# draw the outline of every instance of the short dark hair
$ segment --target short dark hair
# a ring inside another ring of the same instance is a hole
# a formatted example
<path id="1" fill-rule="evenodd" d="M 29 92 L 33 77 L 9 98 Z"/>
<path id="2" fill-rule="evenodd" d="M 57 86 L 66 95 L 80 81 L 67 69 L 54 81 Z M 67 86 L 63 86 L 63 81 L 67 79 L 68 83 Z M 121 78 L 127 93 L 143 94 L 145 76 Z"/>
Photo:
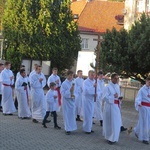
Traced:
<path id="1" fill-rule="evenodd" d="M 25 73 L 25 69 L 20 69 L 20 73 L 21 75 L 24 71 Z"/>
<path id="2" fill-rule="evenodd" d="M 50 85 L 50 87 L 52 87 L 56 85 L 54 82 L 51 82 Z"/>
<path id="3" fill-rule="evenodd" d="M 101 75 L 103 75 L 103 73 L 104 72 L 100 71 L 98 72 L 98 76 Z"/>
<path id="4" fill-rule="evenodd" d="M 5 64 L 1 63 L 0 62 L 0 66 L 3 66 Z"/>
<path id="5" fill-rule="evenodd" d="M 148 77 L 147 76 L 146 81 L 150 81 L 150 77 Z"/>
<path id="6" fill-rule="evenodd" d="M 25 65 L 20 65 L 20 68 L 25 67 Z"/>
<path id="7" fill-rule="evenodd" d="M 112 79 L 117 76 L 119 75 L 116 73 L 112 73 L 111 78 Z"/>
<path id="8" fill-rule="evenodd" d="M 52 70 L 52 71 L 57 70 L 58 70 L 55 66 Z"/>
<path id="9" fill-rule="evenodd" d="M 12 64 L 8 61 L 7 61 L 3 64 L 6 66 L 10 64 Z"/>
<path id="10" fill-rule="evenodd" d="M 67 77 L 69 75 L 73 75 L 74 74 L 73 71 L 69 70 L 67 72 Z"/>
<path id="11" fill-rule="evenodd" d="M 82 70 L 78 70 L 77 73 L 82 72 L 84 72 Z"/>

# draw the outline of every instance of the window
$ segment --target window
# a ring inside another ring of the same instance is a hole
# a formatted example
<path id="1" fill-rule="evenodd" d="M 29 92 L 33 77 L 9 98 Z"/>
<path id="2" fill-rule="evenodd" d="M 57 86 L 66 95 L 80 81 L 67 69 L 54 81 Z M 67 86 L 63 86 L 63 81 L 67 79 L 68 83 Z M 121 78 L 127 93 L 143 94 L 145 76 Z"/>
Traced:
<path id="1" fill-rule="evenodd" d="M 146 3 L 146 12 L 150 12 L 150 0 L 147 0 Z"/>
<path id="2" fill-rule="evenodd" d="M 83 38 L 81 44 L 81 48 L 84 49 L 88 49 L 88 39 Z"/>
<path id="3" fill-rule="evenodd" d="M 141 13 L 146 10 L 145 9 L 144 5 L 145 7 L 144 2 L 146 1 L 142 0 L 137 0 L 136 12 L 137 11 L 139 13 Z"/>

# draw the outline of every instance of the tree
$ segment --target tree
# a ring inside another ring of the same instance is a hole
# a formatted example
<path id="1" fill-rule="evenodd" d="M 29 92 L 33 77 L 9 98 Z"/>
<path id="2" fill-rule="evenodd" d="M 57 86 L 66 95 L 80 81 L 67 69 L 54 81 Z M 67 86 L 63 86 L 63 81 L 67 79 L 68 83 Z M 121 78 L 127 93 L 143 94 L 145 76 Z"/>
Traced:
<path id="1" fill-rule="evenodd" d="M 43 60 L 51 60 L 52 66 L 56 66 L 60 70 L 66 69 L 70 69 L 74 62 L 77 57 L 78 52 L 80 49 L 80 42 L 81 42 L 78 29 L 77 23 L 73 20 L 73 16 L 70 9 L 70 1 L 64 0 L 8 0 L 7 3 L 3 18 L 4 34 L 5 39 L 7 39 L 8 43 L 8 48 L 5 55 L 6 59 L 12 60 L 17 53 L 17 60 L 16 62 L 18 65 L 22 58 L 34 59 Z"/>
<path id="2" fill-rule="evenodd" d="M 102 48 L 100 52 L 100 63 L 101 67 L 105 72 L 109 71 L 110 72 L 117 72 L 121 73 L 125 68 L 124 64 L 128 58 L 127 54 L 128 42 L 128 35 L 127 31 L 123 29 L 119 31 L 118 31 L 114 28 L 113 27 L 112 31 L 107 30 L 105 35 L 104 36 L 104 42 L 102 44 Z"/>
<path id="3" fill-rule="evenodd" d="M 5 5 L 5 1 L 7 0 L 0 0 L 0 34 L 2 30 L 2 18 L 4 11 Z"/>
<path id="4" fill-rule="evenodd" d="M 105 72 L 116 72 L 123 76 L 124 77 L 130 77 L 140 81 L 142 83 L 144 83 L 144 79 L 149 75 L 150 61 L 150 50 L 149 52 L 150 46 L 150 33 L 149 35 L 150 29 L 150 18 L 144 14 L 142 14 L 141 18 L 137 21 L 135 23 L 132 27 L 129 33 L 125 30 L 124 29 L 119 31 L 118 32 L 115 28 L 110 31 L 108 30 L 104 36 L 105 41 L 102 43 L 101 56 L 100 55 L 101 66 Z"/>

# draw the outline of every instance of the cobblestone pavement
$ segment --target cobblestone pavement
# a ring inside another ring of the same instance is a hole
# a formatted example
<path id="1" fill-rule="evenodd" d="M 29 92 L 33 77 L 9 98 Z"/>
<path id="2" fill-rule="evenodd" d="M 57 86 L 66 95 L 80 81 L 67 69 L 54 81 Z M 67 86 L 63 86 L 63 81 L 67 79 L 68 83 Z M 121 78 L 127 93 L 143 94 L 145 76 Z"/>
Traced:
<path id="1" fill-rule="evenodd" d="M 30 120 L 22 120 L 18 119 L 17 114 L 17 113 L 12 116 L 5 116 L 4 117 L 2 113 L 0 113 L 0 150 L 56 150 L 111 150 L 146 150 L 150 149 L 150 145 L 145 145 L 137 140 L 133 132 L 129 135 L 125 132 L 121 133 L 120 136 L 119 142 L 114 145 L 108 145 L 106 141 L 104 139 L 102 135 L 102 127 L 99 126 L 99 122 L 95 121 L 96 125 L 93 125 L 93 129 L 95 132 L 89 135 L 85 134 L 82 130 L 82 122 L 78 122 L 78 130 L 73 132 L 71 135 L 65 135 L 63 124 L 62 115 L 61 113 L 58 113 L 58 123 L 62 128 L 61 130 L 57 130 L 53 128 L 53 122 L 47 124 L 48 128 L 46 129 L 42 127 L 41 123 L 35 124 Z M 138 115 L 134 108 L 134 103 L 131 101 L 125 101 L 122 105 L 122 117 L 124 126 L 127 127 L 133 126 L 137 123 Z"/>

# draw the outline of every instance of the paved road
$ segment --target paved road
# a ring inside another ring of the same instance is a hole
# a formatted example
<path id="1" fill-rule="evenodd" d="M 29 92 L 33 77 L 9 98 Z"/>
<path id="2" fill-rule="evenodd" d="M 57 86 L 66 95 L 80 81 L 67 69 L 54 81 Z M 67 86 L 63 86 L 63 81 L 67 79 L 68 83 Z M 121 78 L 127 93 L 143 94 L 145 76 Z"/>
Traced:
<path id="1" fill-rule="evenodd" d="M 94 133 L 89 135 L 85 134 L 82 130 L 82 123 L 78 121 L 78 130 L 74 132 L 70 135 L 65 135 L 63 124 L 62 116 L 60 112 L 58 115 L 58 124 L 63 128 L 60 130 L 55 130 L 53 127 L 53 122 L 47 124 L 48 128 L 46 129 L 42 127 L 41 123 L 35 124 L 30 120 L 22 120 L 18 119 L 17 114 L 17 113 L 12 116 L 3 116 L 1 112 L 0 115 L 0 150 L 111 150 L 146 150 L 150 149 L 150 145 L 145 145 L 137 140 L 133 133 L 132 132 L 129 136 L 126 132 L 120 134 L 120 138 L 119 142 L 114 145 L 108 145 L 104 139 L 102 135 L 102 128 L 99 126 L 99 122 L 95 122 L 97 123 L 93 126 Z M 134 109 L 134 105 L 132 101 L 124 101 L 123 105 L 122 106 L 122 115 L 124 126 L 127 127 L 133 126 L 135 125 L 138 118 L 137 112 Z"/>

